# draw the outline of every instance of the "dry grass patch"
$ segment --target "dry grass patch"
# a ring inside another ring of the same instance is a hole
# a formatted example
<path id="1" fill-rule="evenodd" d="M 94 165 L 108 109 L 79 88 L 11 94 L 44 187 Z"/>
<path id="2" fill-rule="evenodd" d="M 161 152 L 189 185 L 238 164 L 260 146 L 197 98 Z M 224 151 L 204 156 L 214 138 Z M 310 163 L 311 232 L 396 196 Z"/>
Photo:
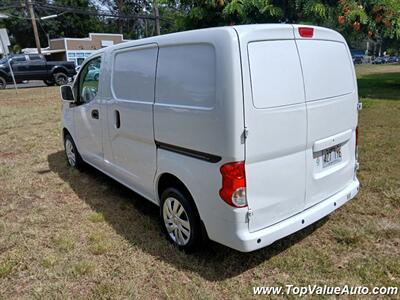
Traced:
<path id="1" fill-rule="evenodd" d="M 58 259 L 56 255 L 48 255 L 44 257 L 42 261 L 42 266 L 45 268 L 50 268 L 54 266 L 57 263 Z"/>
<path id="2" fill-rule="evenodd" d="M 88 220 L 94 223 L 97 223 L 105 221 L 105 219 L 104 214 L 100 212 L 101 213 L 97 212 L 91 212 L 88 217 Z"/>
<path id="3" fill-rule="evenodd" d="M 78 262 L 73 264 L 72 268 L 70 269 L 70 273 L 75 277 L 83 276 L 91 274 L 94 271 L 95 267 L 93 263 L 89 261 L 85 260 L 81 260 L 83 261 L 78 261 Z"/>
<path id="4" fill-rule="evenodd" d="M 356 70 L 358 76 L 368 75 L 375 74 L 396 73 L 400 72 L 400 64 L 396 63 L 398 64 L 384 64 L 380 65 L 364 64 L 357 65 L 355 66 Z"/>
<path id="5" fill-rule="evenodd" d="M 64 252 L 68 252 L 74 249 L 75 245 L 75 242 L 71 236 L 67 235 L 59 235 L 53 238 L 53 242 L 56 248 L 60 251 Z"/>
<path id="6" fill-rule="evenodd" d="M 102 232 L 93 232 L 89 237 L 90 246 L 89 248 L 91 253 L 95 255 L 99 255 L 107 253 L 110 249 L 111 245 L 106 235 Z"/>
<path id="7" fill-rule="evenodd" d="M 0 278 L 2 278 L 8 276 L 16 265 L 17 265 L 17 261 L 15 259 L 8 257 L 7 257 L 0 262 Z"/>

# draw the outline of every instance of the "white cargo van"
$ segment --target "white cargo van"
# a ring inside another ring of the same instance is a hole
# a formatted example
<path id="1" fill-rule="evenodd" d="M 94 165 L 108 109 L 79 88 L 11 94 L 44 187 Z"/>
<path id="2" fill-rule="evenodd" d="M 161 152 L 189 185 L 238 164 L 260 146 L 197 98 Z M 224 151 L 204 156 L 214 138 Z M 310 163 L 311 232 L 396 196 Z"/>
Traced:
<path id="1" fill-rule="evenodd" d="M 102 49 L 86 60 L 72 86 L 62 86 L 61 91 L 63 102 L 62 134 L 69 165 L 79 167 L 86 162 L 160 206 L 160 216 L 163 229 L 170 240 L 182 249 L 194 249 L 205 235 L 215 241 L 240 251 L 251 251 L 268 245 L 311 224 L 329 214 L 355 196 L 359 188 L 356 172 L 358 167 L 357 156 L 357 138 L 358 98 L 356 80 L 350 52 L 343 37 L 335 31 L 318 27 L 282 24 L 223 27 L 185 32 L 137 40 Z"/>

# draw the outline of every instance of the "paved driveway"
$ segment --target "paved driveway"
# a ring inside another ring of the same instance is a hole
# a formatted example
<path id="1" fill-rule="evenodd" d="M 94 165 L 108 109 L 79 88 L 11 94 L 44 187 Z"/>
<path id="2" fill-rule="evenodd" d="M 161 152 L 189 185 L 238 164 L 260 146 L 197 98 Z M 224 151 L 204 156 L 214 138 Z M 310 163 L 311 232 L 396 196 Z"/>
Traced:
<path id="1" fill-rule="evenodd" d="M 43 82 L 44 81 L 38 81 L 35 80 L 31 81 L 26 82 L 28 83 L 23 83 L 17 84 L 17 88 L 19 89 L 26 88 L 43 87 L 47 87 L 46 86 Z M 14 84 L 7 84 L 7 89 L 14 89 Z"/>

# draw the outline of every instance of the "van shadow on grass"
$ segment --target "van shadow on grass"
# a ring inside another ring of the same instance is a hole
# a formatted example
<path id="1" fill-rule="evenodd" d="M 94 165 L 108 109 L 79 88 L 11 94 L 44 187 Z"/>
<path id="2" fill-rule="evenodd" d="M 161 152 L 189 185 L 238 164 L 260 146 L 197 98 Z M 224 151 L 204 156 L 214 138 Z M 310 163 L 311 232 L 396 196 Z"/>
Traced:
<path id="1" fill-rule="evenodd" d="M 111 225 L 117 233 L 122 236 L 134 246 L 153 256 L 170 264 L 181 270 L 188 270 L 196 273 L 205 279 L 211 281 L 220 281 L 234 277 L 265 262 L 299 242 L 324 224 L 328 220 L 326 218 L 292 235 L 274 243 L 270 246 L 251 253 L 241 253 L 211 241 L 196 253 L 187 255 L 176 249 L 162 236 L 158 217 L 159 211 L 158 207 L 94 168 L 88 165 L 82 173 L 68 167 L 63 150 L 47 156 L 50 170 L 55 173 L 70 186 L 80 199 L 84 201 L 95 211 L 104 215 L 105 221 Z"/>
<path id="2" fill-rule="evenodd" d="M 373 74 L 360 76 L 357 81 L 358 85 L 359 96 L 365 98 L 381 99 L 400 100 L 400 73 L 387 73 L 383 74 Z"/>

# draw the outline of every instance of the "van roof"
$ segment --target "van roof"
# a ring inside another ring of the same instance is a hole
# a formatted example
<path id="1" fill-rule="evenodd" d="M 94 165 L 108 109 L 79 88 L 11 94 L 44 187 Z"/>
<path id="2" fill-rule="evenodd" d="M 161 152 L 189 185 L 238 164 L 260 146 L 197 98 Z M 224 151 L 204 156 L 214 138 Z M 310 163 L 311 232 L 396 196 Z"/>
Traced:
<path id="1" fill-rule="evenodd" d="M 237 32 L 241 40 L 246 39 L 245 37 L 250 36 L 256 40 L 258 39 L 257 36 L 261 39 L 264 35 L 266 40 L 271 35 L 276 37 L 276 39 L 286 39 L 285 36 L 286 34 L 288 38 L 293 38 L 293 33 L 296 40 L 297 39 L 312 39 L 337 41 L 341 42 L 345 42 L 343 36 L 339 33 L 331 29 L 323 27 L 309 25 L 291 24 L 253 24 L 247 25 L 232 26 Z M 312 38 L 305 38 L 300 36 L 299 29 L 304 27 L 313 29 L 313 34 Z"/>
<path id="2" fill-rule="evenodd" d="M 196 35 L 202 35 L 210 33 L 223 35 L 228 33 L 232 34 L 233 29 L 237 34 L 240 40 L 245 39 L 250 36 L 256 39 L 257 36 L 261 38 L 264 34 L 267 38 L 274 32 L 274 36 L 281 39 L 293 38 L 293 33 L 296 39 L 302 39 L 298 31 L 298 27 L 310 27 L 314 29 L 314 34 L 312 39 L 329 40 L 344 42 L 344 38 L 337 32 L 327 28 L 316 26 L 292 24 L 251 24 L 249 25 L 226 26 L 192 30 L 166 34 L 163 35 L 150 37 L 126 42 L 100 49 L 93 53 L 90 57 L 97 55 L 104 52 L 127 47 L 153 43 L 158 43 L 159 45 L 175 43 L 179 43 L 179 41 L 188 37 L 195 38 Z"/>

